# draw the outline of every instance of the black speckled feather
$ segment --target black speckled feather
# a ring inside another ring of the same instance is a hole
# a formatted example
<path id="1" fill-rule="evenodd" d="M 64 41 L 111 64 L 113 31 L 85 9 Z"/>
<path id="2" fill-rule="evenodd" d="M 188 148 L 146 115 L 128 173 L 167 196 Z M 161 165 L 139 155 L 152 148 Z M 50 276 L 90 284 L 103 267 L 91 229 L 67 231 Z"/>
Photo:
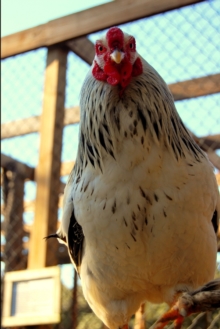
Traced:
<path id="1" fill-rule="evenodd" d="M 77 268 L 81 265 L 82 255 L 83 244 L 84 236 L 82 228 L 76 220 L 74 212 L 74 209 L 73 211 L 70 220 L 69 228 L 68 233 L 68 246 L 70 255 Z"/>
<path id="2" fill-rule="evenodd" d="M 215 233 L 217 233 L 218 229 L 219 222 L 217 210 L 215 210 L 215 211 L 212 218 L 212 222 Z"/>

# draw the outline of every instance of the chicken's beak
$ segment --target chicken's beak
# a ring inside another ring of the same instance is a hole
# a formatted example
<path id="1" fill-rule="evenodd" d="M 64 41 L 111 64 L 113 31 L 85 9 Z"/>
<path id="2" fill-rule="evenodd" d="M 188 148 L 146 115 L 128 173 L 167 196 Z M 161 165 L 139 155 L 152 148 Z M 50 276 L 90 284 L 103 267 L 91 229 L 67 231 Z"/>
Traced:
<path id="1" fill-rule="evenodd" d="M 116 49 L 117 50 L 114 50 L 112 54 L 110 56 L 113 61 L 118 64 L 120 64 L 122 60 L 123 60 L 125 55 L 124 52 L 120 51 Z"/>

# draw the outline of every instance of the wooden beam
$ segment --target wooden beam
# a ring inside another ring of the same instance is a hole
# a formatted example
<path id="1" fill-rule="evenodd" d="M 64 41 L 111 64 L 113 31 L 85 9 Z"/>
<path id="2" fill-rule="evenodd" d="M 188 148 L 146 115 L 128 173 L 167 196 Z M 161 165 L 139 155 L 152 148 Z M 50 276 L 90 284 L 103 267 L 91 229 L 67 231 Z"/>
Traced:
<path id="1" fill-rule="evenodd" d="M 72 170 L 74 166 L 75 162 L 71 161 L 67 161 L 69 162 L 65 162 L 61 163 L 61 169 L 60 174 L 61 176 L 65 176 L 69 175 Z"/>
<path id="2" fill-rule="evenodd" d="M 220 74 L 216 74 L 210 76 L 184 81 L 169 85 L 169 87 L 173 95 L 175 101 L 180 100 L 212 94 L 220 92 Z M 27 134 L 37 132 L 39 131 L 40 121 L 40 116 L 37 116 L 28 118 L 9 122 L 1 124 L 1 139 L 10 138 Z M 80 110 L 79 106 L 76 106 L 65 110 L 64 125 L 74 124 L 79 123 L 80 117 Z"/>
<path id="3" fill-rule="evenodd" d="M 207 95 L 218 93 L 220 92 L 220 74 L 216 74 L 205 77 L 199 78 L 198 78 L 191 80 L 183 81 L 178 83 L 170 84 L 169 87 L 174 97 L 175 102 L 176 101 L 193 98 L 202 96 Z"/>
<path id="4" fill-rule="evenodd" d="M 32 117 L 26 118 L 12 121 L 1 124 L 1 137 L 2 141 L 3 139 L 15 137 L 25 135 L 27 134 L 39 132 L 40 124 L 40 116 L 34 116 Z"/>
<path id="5" fill-rule="evenodd" d="M 38 116 L 32 116 L 32 117 L 16 120 L 9 122 L 8 122 L 1 124 L 1 139 L 9 138 L 14 137 L 21 136 L 27 134 L 33 133 L 39 131 L 40 123 L 40 117 Z"/>
<path id="6" fill-rule="evenodd" d="M 64 115 L 64 126 L 66 125 L 79 123 L 80 119 L 80 110 L 79 106 L 76 106 L 69 109 L 66 109 Z"/>
<path id="7" fill-rule="evenodd" d="M 82 38 L 78 38 L 68 41 L 65 43 L 67 47 L 82 59 L 88 64 L 91 65 L 93 61 L 95 54 L 94 44 L 87 38 L 85 37 L 80 37 Z"/>
<path id="8" fill-rule="evenodd" d="M 34 212 L 35 210 L 35 200 L 30 200 L 32 201 L 25 201 L 23 202 L 23 206 L 24 212 Z M 62 208 L 63 204 L 63 194 L 60 194 L 58 204 L 58 208 Z M 24 224 L 24 231 L 26 232 L 30 232 L 31 228 L 32 228 L 32 224 Z M 220 172 L 216 174 L 216 179 L 218 186 L 220 186 Z M 1 204 L 1 212 L 4 216 L 5 214 L 5 208 L 4 204 Z M 1 229 L 4 231 L 4 223 L 3 221 Z M 219 159 L 219 158 L 220 157 L 216 158 Z"/>
<path id="9" fill-rule="evenodd" d="M 2 38 L 1 49 L 1 59 L 28 51 L 42 47 L 54 45 L 63 42 L 79 37 L 116 25 L 161 13 L 167 11 L 200 2 L 202 0 L 137 0 L 133 1 L 121 0 L 116 2 L 111 2 L 79 12 L 53 20 L 45 24 L 10 35 Z"/>
<path id="10" fill-rule="evenodd" d="M 33 226 L 32 224 L 23 224 L 23 229 L 25 236 L 30 234 L 32 230 Z M 3 221 L 1 227 L 1 234 L 4 235 L 5 235 L 6 226 L 5 221 Z M 57 221 L 57 230 L 60 226 L 60 222 Z M 34 201 L 33 202 L 34 204 Z"/>
<path id="11" fill-rule="evenodd" d="M 1 139 L 11 138 L 28 134 L 33 133 L 39 132 L 40 127 L 40 123 L 41 117 L 39 116 L 36 116 L 32 117 L 13 121 L 1 124 Z M 79 123 L 80 117 L 80 111 L 79 106 L 76 106 L 65 110 L 64 119 L 64 125 Z"/>
<path id="12" fill-rule="evenodd" d="M 198 137 L 190 131 L 189 131 L 193 138 L 200 147 L 202 150 L 206 152 L 209 159 L 213 166 L 219 170 L 220 170 L 220 157 L 214 151 L 220 148 L 220 135 L 216 135 L 204 137 Z"/>
<path id="13" fill-rule="evenodd" d="M 191 132 L 190 132 L 196 142 L 200 147 L 200 148 L 206 152 L 210 151 L 214 151 L 220 149 L 220 134 L 210 135 L 202 137 L 198 137 Z"/>
<path id="14" fill-rule="evenodd" d="M 31 200 L 29 201 L 25 201 L 23 202 L 23 206 L 24 212 L 34 212 L 35 210 L 35 200 Z M 63 204 L 63 194 L 60 194 L 59 197 L 58 204 L 58 208 L 62 208 Z M 5 214 L 5 205 L 3 204 L 1 204 L 1 212 L 4 216 Z M 32 224 L 29 225 L 23 224 L 27 226 L 25 227 L 32 227 Z M 3 227 L 0 229 L 4 229 L 4 224 Z"/>
<path id="15" fill-rule="evenodd" d="M 209 151 L 208 150 L 207 154 L 210 161 L 216 169 L 217 168 L 220 172 L 220 158 L 215 152 Z"/>
<path id="16" fill-rule="evenodd" d="M 203 136 L 205 137 L 200 137 L 201 139 L 204 138 L 210 141 L 211 143 L 212 141 L 215 142 L 213 141 L 220 143 L 220 134 L 212 134 L 214 135 Z"/>
<path id="17" fill-rule="evenodd" d="M 5 272 L 20 270 L 24 269 L 26 265 L 22 253 L 22 239 L 24 235 L 23 226 L 23 209 L 24 187 L 24 176 L 20 171 L 20 167 L 19 163 L 17 168 L 15 163 L 13 171 L 9 171 L 6 169 L 4 169 L 3 177 L 3 187 L 4 209 L 4 217 L 5 241 L 4 254 L 3 258 L 5 262 Z"/>
<path id="18" fill-rule="evenodd" d="M 23 178 L 25 180 L 29 180 L 34 181 L 35 179 L 35 168 L 29 166 L 21 162 L 3 154 L 1 154 L 1 168 L 7 169 L 9 171 L 14 171 L 16 167 L 16 169 Z M 74 161 L 70 161 L 68 162 L 63 162 L 61 165 L 60 172 L 60 176 L 64 176 L 69 175 L 74 165 Z M 59 193 L 63 193 L 63 192 L 65 185 L 66 184 L 61 181 L 60 182 Z"/>
<path id="19" fill-rule="evenodd" d="M 54 241 L 58 246 L 59 247 L 56 255 L 58 264 L 67 264 L 71 263 L 69 255 L 66 247 L 63 244 L 62 246 L 58 245 L 58 242 Z M 21 243 L 21 245 L 22 249 L 26 249 L 28 251 L 30 247 L 29 242 L 29 241 Z M 1 254 L 3 254 L 4 256 L 5 248 L 5 244 L 1 243 Z M 27 256 L 29 255 L 23 255 L 23 258 L 22 263 L 26 265 L 27 263 Z M 1 256 L 1 261 L 5 261 L 4 257 Z M 34 329 L 36 329 L 39 327 L 35 327 L 34 325 Z M 21 327 L 16 327 L 16 329 L 18 329 Z M 39 328 L 43 329 L 42 326 Z M 30 327 L 27 328 L 30 329 Z"/>
<path id="20" fill-rule="evenodd" d="M 55 245 L 51 241 L 39 243 L 39 239 L 43 239 L 47 235 L 55 232 L 57 225 L 57 217 L 58 201 L 60 182 L 60 162 L 61 154 L 64 111 L 66 76 L 67 50 L 53 47 L 48 49 L 44 94 L 43 111 L 41 118 L 39 163 L 36 172 L 37 190 L 35 208 L 35 217 L 33 225 L 33 229 L 30 238 L 30 246 L 28 260 L 28 268 L 32 269 L 55 265 L 57 264 L 56 250 Z"/>
<path id="21" fill-rule="evenodd" d="M 35 180 L 34 179 L 34 168 L 27 165 L 21 162 L 3 154 L 1 154 L 1 167 L 8 170 L 13 171 L 18 171 L 21 176 L 22 174 L 23 179 Z"/>

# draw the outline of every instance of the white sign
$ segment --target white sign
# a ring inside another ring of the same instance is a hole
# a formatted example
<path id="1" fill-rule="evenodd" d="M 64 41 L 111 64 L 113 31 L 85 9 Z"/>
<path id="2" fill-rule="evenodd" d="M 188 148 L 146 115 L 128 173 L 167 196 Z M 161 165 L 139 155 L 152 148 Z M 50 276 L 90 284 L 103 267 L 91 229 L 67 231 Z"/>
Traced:
<path id="1" fill-rule="evenodd" d="M 47 267 L 47 268 L 36 270 L 30 270 L 10 272 L 5 274 L 4 283 L 3 314 L 2 323 L 4 327 L 10 326 L 33 325 L 56 323 L 60 322 L 60 293 L 61 289 L 60 276 L 60 271 L 59 267 Z"/>

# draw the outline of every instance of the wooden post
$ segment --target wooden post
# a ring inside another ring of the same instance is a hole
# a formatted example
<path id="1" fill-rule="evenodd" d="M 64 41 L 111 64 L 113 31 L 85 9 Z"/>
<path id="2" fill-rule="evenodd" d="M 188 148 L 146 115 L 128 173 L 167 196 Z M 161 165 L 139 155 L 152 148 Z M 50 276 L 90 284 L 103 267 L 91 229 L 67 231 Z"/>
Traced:
<path id="1" fill-rule="evenodd" d="M 74 270 L 74 281 L 73 292 L 72 309 L 72 324 L 71 329 L 76 329 L 77 327 L 78 306 L 78 305 L 77 298 L 78 300 L 77 291 L 78 290 L 77 287 L 78 287 L 77 284 L 78 275 L 75 269 Z"/>
<path id="2" fill-rule="evenodd" d="M 4 223 L 5 231 L 5 237 L 6 241 L 4 250 L 5 272 L 12 271 L 21 270 L 26 267 L 25 261 L 25 257 L 22 255 L 23 243 L 22 239 L 24 235 L 23 226 L 23 208 L 24 186 L 24 178 L 21 172 L 19 172 L 18 167 L 13 161 L 9 166 L 9 170 L 4 169 L 3 176 L 4 213 L 5 215 Z"/>
<path id="3" fill-rule="evenodd" d="M 52 266 L 57 264 L 57 250 L 58 244 L 52 239 L 46 242 L 42 239 L 49 234 L 56 232 L 57 228 L 57 219 L 58 201 L 60 181 L 60 171 L 61 155 L 64 109 L 66 74 L 67 50 L 60 47 L 50 47 L 48 50 L 44 93 L 43 112 L 41 117 L 39 163 L 36 172 L 37 193 L 35 207 L 35 217 L 33 227 L 30 238 L 30 246 L 28 260 L 28 269 L 35 269 L 47 266 Z"/>

